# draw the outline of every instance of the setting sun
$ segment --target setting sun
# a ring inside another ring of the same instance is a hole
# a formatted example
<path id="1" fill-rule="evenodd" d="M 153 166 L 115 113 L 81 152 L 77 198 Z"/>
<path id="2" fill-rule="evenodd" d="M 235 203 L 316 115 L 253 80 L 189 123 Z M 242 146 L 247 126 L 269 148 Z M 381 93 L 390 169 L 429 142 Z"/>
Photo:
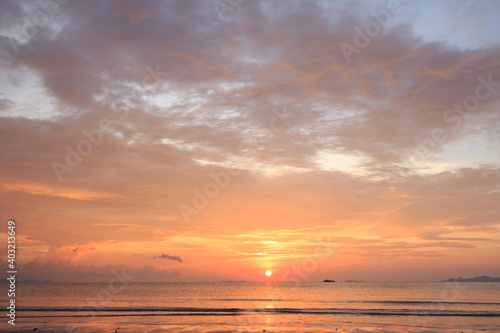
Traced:
<path id="1" fill-rule="evenodd" d="M 272 272 L 270 271 L 266 271 L 265 275 L 266 273 L 266 276 L 270 277 L 268 276 L 271 276 Z"/>

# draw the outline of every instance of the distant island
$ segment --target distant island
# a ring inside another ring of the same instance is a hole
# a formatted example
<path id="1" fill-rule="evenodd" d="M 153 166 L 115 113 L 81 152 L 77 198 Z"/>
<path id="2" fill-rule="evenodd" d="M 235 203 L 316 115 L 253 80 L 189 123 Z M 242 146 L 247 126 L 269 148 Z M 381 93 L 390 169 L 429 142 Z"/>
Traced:
<path id="1" fill-rule="evenodd" d="M 29 279 L 26 279 L 18 281 L 20 283 L 54 283 L 53 281 L 49 279 L 49 280 L 42 281 L 31 278 L 27 278 Z M 9 281 L 7 279 L 8 276 L 4 277 L 6 278 L 0 279 L 0 283 L 9 283 Z"/>
<path id="2" fill-rule="evenodd" d="M 226 280 L 218 282 L 221 283 L 246 283 L 246 281 L 242 280 L 238 281 L 230 280 Z"/>
<path id="3" fill-rule="evenodd" d="M 366 281 L 351 280 L 347 280 L 344 282 L 349 283 L 362 283 Z"/>
<path id="4" fill-rule="evenodd" d="M 495 277 L 483 276 L 480 276 L 472 278 L 467 278 L 465 279 L 461 277 L 457 278 L 448 278 L 450 279 L 439 281 L 442 282 L 500 282 L 500 277 Z"/>

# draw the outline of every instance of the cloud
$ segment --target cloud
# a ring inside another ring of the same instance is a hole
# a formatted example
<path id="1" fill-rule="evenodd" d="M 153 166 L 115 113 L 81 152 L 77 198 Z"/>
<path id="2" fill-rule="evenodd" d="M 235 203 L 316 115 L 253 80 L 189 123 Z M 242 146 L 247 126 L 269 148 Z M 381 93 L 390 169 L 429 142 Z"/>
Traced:
<path id="1" fill-rule="evenodd" d="M 153 259 L 167 259 L 177 261 L 181 263 L 184 261 L 179 257 L 177 256 L 171 256 L 167 254 L 163 254 L 158 256 L 153 256 Z"/>
<path id="2" fill-rule="evenodd" d="M 84 265 L 72 266 L 63 264 L 30 262 L 23 266 L 22 270 L 19 274 L 19 278 L 23 280 L 31 278 L 42 281 L 49 280 L 56 282 L 72 281 L 77 282 L 108 282 L 124 272 L 126 276 L 131 277 L 127 282 L 155 282 L 160 281 L 167 282 L 180 275 L 178 271 L 174 271 L 170 272 L 166 270 L 156 268 L 152 266 L 135 267 L 124 265 L 106 265 L 101 267 L 97 267 L 93 265 Z"/>
<path id="3" fill-rule="evenodd" d="M 2 99 L 0 99 L 0 111 L 3 111 L 8 110 L 14 106 L 16 104 L 12 101 L 8 99 L 4 98 Z"/>
<path id="4" fill-rule="evenodd" d="M 90 260 L 93 251 L 80 251 L 93 245 L 106 255 L 129 258 L 127 253 L 116 253 L 108 244 L 124 243 L 139 255 L 144 241 L 156 245 L 147 253 L 158 253 L 174 238 L 180 248 L 214 251 L 209 256 L 238 261 L 226 245 L 230 244 L 245 261 L 256 260 L 253 253 L 279 254 L 288 263 L 308 255 L 311 248 L 300 243 L 301 232 L 311 239 L 328 231 L 339 235 L 343 254 L 374 258 L 406 257 L 447 258 L 465 249 L 480 259 L 483 249 L 495 249 L 499 237 L 498 218 L 500 119 L 500 91 L 495 84 L 500 81 L 500 48 L 491 40 L 496 40 L 498 3 L 476 5 L 468 1 L 468 17 L 478 25 L 459 25 L 470 35 L 453 37 L 453 44 L 441 41 L 439 31 L 448 33 L 464 16 L 457 6 L 405 3 L 401 13 L 348 64 L 339 46 L 342 42 L 354 43 L 356 31 L 387 6 L 387 1 L 280 1 L 247 1 L 220 20 L 211 2 L 185 1 L 153 1 L 139 5 L 135 1 L 103 2 L 98 1 L 72 2 L 59 7 L 58 13 L 28 39 L 14 39 L 29 11 L 25 1 L 2 1 L 0 5 L 0 69 L 2 73 L 0 107 L 0 219 L 17 218 L 33 248 L 32 256 L 64 252 L 60 257 L 69 260 Z M 193 205 L 196 194 L 215 184 L 212 175 L 224 172 L 230 166 L 241 171 L 186 224 L 179 212 L 179 204 Z M 492 93 L 471 113 L 454 107 L 475 95 L 480 76 L 496 83 L 479 91 Z M 82 160 L 63 174 L 61 183 L 52 168 L 54 162 L 67 166 L 83 148 Z M 251 243 L 267 234 L 298 250 L 261 244 L 254 250 Z M 276 112 L 285 110 L 290 116 L 278 131 L 271 126 Z M 417 13 L 435 13 L 439 21 L 423 21 Z M 251 234 L 252 241 L 240 243 L 233 236 Z M 438 129 L 447 138 L 438 143 L 431 140 Z M 164 254 L 153 257 L 183 262 L 179 257 Z M 99 129 L 104 120 L 113 124 L 109 132 Z M 488 21 L 482 20 L 483 6 L 488 9 Z M 440 27 L 442 20 L 454 23 Z M 429 148 L 425 157 L 418 151 Z M 78 243 L 80 250 L 71 252 Z"/>

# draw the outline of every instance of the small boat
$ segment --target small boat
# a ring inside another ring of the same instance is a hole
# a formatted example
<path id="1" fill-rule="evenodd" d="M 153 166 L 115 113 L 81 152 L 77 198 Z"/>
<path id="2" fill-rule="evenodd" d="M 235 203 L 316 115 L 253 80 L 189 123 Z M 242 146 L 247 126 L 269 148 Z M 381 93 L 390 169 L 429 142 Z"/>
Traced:
<path id="1" fill-rule="evenodd" d="M 322 282 L 335 282 L 335 280 L 332 280 L 326 279 Z"/>

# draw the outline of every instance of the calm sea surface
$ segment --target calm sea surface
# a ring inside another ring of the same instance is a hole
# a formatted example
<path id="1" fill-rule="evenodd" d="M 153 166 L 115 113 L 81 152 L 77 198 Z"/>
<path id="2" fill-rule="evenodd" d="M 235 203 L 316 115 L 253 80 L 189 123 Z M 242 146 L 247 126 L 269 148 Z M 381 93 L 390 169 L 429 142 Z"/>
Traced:
<path id="1" fill-rule="evenodd" d="M 500 283 L 257 283 L 116 283 L 18 283 L 16 302 L 16 327 L 7 324 L 8 317 L 4 317 L 0 326 L 1 330 L 25 332 L 38 328 L 38 332 L 141 332 L 264 332 L 360 332 L 500 332 Z M 2 304 L 7 304 L 6 291 L 0 297 Z"/>

